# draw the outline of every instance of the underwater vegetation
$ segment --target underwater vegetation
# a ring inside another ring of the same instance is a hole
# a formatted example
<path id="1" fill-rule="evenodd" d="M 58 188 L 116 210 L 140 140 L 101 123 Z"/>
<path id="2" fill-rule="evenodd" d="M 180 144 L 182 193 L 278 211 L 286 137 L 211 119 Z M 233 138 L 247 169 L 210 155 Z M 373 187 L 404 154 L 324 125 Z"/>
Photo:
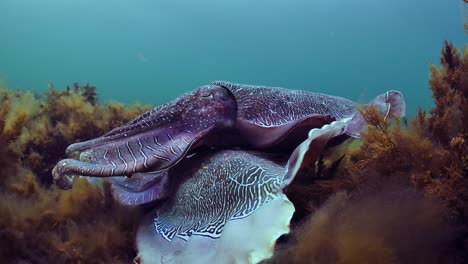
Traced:
<path id="1" fill-rule="evenodd" d="M 301 173 L 286 191 L 297 211 L 292 224 L 292 234 L 278 243 L 275 256 L 265 263 L 462 263 L 468 256 L 468 116 L 468 47 L 458 50 L 448 41 L 442 47 L 440 68 L 431 64 L 429 84 L 434 98 L 434 108 L 426 112 L 421 109 L 416 117 L 406 124 L 405 120 L 388 121 L 374 107 L 362 108 L 361 112 L 369 125 L 361 140 L 349 140 L 337 146 L 331 146 L 319 160 Z M 51 169 L 62 157 L 67 145 L 96 137 L 148 110 L 148 106 L 134 105 L 130 106 L 117 103 L 100 104 L 94 86 L 76 84 L 64 90 L 57 90 L 51 85 L 49 91 L 43 94 L 0 89 L 0 261 L 8 263 L 129 263 L 136 255 L 134 241 L 136 228 L 143 213 L 141 209 L 122 206 L 113 199 L 110 184 L 105 182 L 101 185 L 91 184 L 85 179 L 75 180 L 73 189 L 62 191 L 52 184 Z"/>
<path id="2" fill-rule="evenodd" d="M 138 104 L 127 106 L 118 103 L 98 104 L 95 87 L 89 85 L 81 86 L 76 84 L 71 88 L 57 90 L 51 84 L 49 91 L 43 95 L 5 89 L 0 90 L 0 244 L 0 261 L 7 263 L 126 263 L 133 258 L 133 241 L 134 223 L 132 218 L 138 215 L 137 210 L 120 206 L 113 198 L 109 184 L 98 186 L 92 185 L 86 180 L 77 180 L 74 190 L 62 191 L 52 184 L 51 169 L 69 144 L 99 134 L 125 122 L 149 108 Z"/>
<path id="3" fill-rule="evenodd" d="M 436 106 L 427 113 L 420 108 L 418 115 L 408 124 L 398 119 L 392 123 L 384 118 L 375 107 L 365 108 L 360 111 L 370 126 L 362 134 L 364 140 L 351 142 L 332 150 L 308 171 L 309 179 L 303 176 L 300 183 L 292 186 L 289 195 L 294 204 L 298 200 L 303 207 L 302 215 L 312 215 L 310 219 L 300 218 L 298 226 L 286 246 L 279 246 L 278 255 L 269 262 L 281 263 L 287 260 L 291 263 L 462 263 L 468 256 L 468 78 L 468 46 L 463 47 L 462 55 L 450 42 L 444 42 L 441 54 L 441 68 L 431 64 L 429 83 Z"/>

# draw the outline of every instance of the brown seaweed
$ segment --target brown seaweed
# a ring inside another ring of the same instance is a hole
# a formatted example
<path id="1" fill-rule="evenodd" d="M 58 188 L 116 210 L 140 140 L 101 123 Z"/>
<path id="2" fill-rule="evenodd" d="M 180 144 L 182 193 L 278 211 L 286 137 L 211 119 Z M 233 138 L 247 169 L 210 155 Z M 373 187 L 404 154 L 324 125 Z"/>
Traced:
<path id="1" fill-rule="evenodd" d="M 294 194 L 289 195 L 295 204 L 308 208 L 311 218 L 302 220 L 303 224 L 297 227 L 286 249 L 279 250 L 277 256 L 268 262 L 280 263 L 286 260 L 290 263 L 461 263 L 468 257 L 468 83 L 468 47 L 464 46 L 462 54 L 447 40 L 443 45 L 441 55 L 441 68 L 431 64 L 429 84 L 433 94 L 435 106 L 427 113 L 420 109 L 418 114 L 407 127 L 399 119 L 387 120 L 372 106 L 360 110 L 369 125 L 359 146 L 333 151 L 346 155 L 336 172 L 325 179 L 320 179 L 312 172 L 310 182 L 293 183 Z M 408 247 L 412 248 L 414 252 L 408 252 Z M 408 240 L 412 241 L 411 245 L 406 244 Z M 404 232 L 411 232 L 410 237 Z"/>
<path id="2" fill-rule="evenodd" d="M 440 216 L 445 214 L 444 208 L 435 201 L 429 200 L 416 190 L 387 182 L 385 187 L 362 193 L 339 192 L 332 195 L 321 207 L 317 209 L 309 220 L 294 230 L 294 242 L 278 251 L 276 256 L 267 263 L 317 263 L 321 264 L 350 263 L 443 263 L 441 255 L 455 261 L 458 256 L 446 248 L 455 231 L 446 219 Z M 450 260 L 446 263 L 455 263 Z"/>
<path id="3" fill-rule="evenodd" d="M 361 140 L 351 140 L 326 151 L 316 164 L 310 164 L 288 189 L 287 193 L 297 210 L 292 227 L 293 231 L 284 244 L 279 244 L 277 254 L 267 262 L 290 263 L 462 263 L 468 256 L 468 60 L 468 47 L 458 50 L 448 41 L 442 47 L 440 68 L 431 64 L 429 84 L 434 97 L 434 106 L 428 113 L 421 109 L 407 127 L 399 119 L 387 120 L 371 107 L 360 109 L 369 125 Z M 136 254 L 133 246 L 134 232 L 141 213 L 139 209 L 123 207 L 113 200 L 109 183 L 95 185 L 79 179 L 72 190 L 62 191 L 51 185 L 50 169 L 63 155 L 66 147 L 71 143 L 96 137 L 136 116 L 148 108 L 140 105 L 128 106 L 117 103 L 100 104 L 94 86 L 74 84 L 71 89 L 57 90 L 52 85 L 45 95 L 2 89 L 0 93 L 0 226 L 0 260 L 6 263 L 128 263 Z"/>
<path id="4" fill-rule="evenodd" d="M 62 158 L 66 148 L 70 143 L 91 138 L 127 121 L 149 108 L 141 105 L 126 106 L 116 103 L 109 103 L 102 105 L 98 103 L 94 87 L 74 85 L 74 89 L 57 90 L 51 85 L 48 93 L 44 96 L 27 92 L 2 89 L 0 95 L 0 216 L 0 261 L 8 263 L 128 263 L 135 255 L 133 244 L 134 233 L 139 213 L 138 209 L 123 207 L 114 201 L 109 183 L 94 186 L 84 179 L 78 179 L 73 190 L 63 191 L 52 185 L 51 170 L 55 163 Z"/>

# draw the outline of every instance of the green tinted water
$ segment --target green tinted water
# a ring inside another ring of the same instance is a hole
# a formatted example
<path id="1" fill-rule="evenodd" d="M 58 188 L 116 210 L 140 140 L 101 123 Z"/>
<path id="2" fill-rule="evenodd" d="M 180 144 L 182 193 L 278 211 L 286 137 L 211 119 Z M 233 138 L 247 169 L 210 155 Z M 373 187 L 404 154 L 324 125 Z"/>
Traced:
<path id="1" fill-rule="evenodd" d="M 10 88 L 46 90 L 49 81 L 62 88 L 75 82 L 96 84 L 102 99 L 129 102 L 138 101 L 155 105 L 163 103 L 185 92 L 218 79 L 236 82 L 288 87 L 332 94 L 363 102 L 389 89 L 404 91 L 410 113 L 414 113 L 419 105 L 430 107 L 431 101 L 428 85 L 428 64 L 439 62 L 439 52 L 444 39 L 452 40 L 459 47 L 468 42 L 468 35 L 463 33 L 462 0 L 358 0 L 354 1 L 336 0 L 141 0 L 80 0 L 0 0 L 0 75 Z"/>

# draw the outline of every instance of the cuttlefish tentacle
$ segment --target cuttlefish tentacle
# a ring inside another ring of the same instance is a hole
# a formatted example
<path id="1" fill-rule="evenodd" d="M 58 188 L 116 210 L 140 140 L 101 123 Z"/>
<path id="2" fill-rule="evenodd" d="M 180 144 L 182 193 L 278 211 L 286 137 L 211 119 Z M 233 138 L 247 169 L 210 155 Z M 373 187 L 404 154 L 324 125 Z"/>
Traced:
<path id="1" fill-rule="evenodd" d="M 92 149 L 93 158 L 88 158 L 89 152 L 82 153 L 82 159 L 92 161 L 87 161 L 71 159 L 65 159 L 60 161 L 53 169 L 52 174 L 56 180 L 66 175 L 71 175 L 75 174 L 93 177 L 107 177 L 127 175 L 131 175 L 135 173 L 147 171 L 151 169 L 164 170 L 174 165 L 183 158 L 191 147 L 207 133 L 209 133 L 213 127 L 211 127 L 196 135 L 198 136 L 190 139 L 192 140 L 182 148 L 177 148 L 170 145 L 168 150 L 164 148 L 158 148 L 148 140 L 136 138 L 138 147 L 132 147 L 134 141 L 128 140 L 124 142 L 125 150 L 113 145 L 100 147 Z M 174 140 L 176 146 L 181 147 L 177 143 L 180 139 Z M 105 162 L 96 162 L 93 160 L 100 160 L 102 158 Z M 111 153 L 111 148 L 114 148 L 118 151 Z M 158 137 L 154 135 L 153 139 L 155 140 Z"/>
<path id="2" fill-rule="evenodd" d="M 105 177 L 129 175 L 139 172 L 167 169 L 181 160 L 194 145 L 201 144 L 201 140 L 209 134 L 218 129 L 234 126 L 237 110 L 236 102 L 229 90 L 215 85 L 209 85 L 200 88 L 179 98 L 175 101 L 149 111 L 120 127 L 114 129 L 108 133 L 98 138 L 84 142 L 70 145 L 66 151 L 70 155 L 80 150 L 80 160 L 66 159 L 59 162 L 52 172 L 54 179 L 58 180 L 63 177 L 74 174 L 89 176 Z"/>

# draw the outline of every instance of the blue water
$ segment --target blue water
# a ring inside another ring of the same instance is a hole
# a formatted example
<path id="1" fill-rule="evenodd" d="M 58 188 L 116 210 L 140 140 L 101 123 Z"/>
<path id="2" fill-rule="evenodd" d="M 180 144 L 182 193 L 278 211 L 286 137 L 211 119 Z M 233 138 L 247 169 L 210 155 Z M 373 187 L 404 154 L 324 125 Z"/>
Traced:
<path id="1" fill-rule="evenodd" d="M 428 64 L 439 63 L 440 48 L 445 39 L 453 41 L 458 48 L 468 42 L 468 35 L 463 32 L 462 0 L 198 0 L 0 0 L 0 77 L 9 88 L 46 90 L 49 82 L 60 88 L 75 82 L 95 84 L 102 99 L 129 102 L 137 101 L 157 105 L 172 99 L 184 92 L 218 79 L 236 82 L 288 87 L 332 94 L 363 102 L 389 89 L 401 90 L 405 94 L 409 112 L 414 113 L 419 105 L 427 108 L 432 104 L 428 85 Z"/>

